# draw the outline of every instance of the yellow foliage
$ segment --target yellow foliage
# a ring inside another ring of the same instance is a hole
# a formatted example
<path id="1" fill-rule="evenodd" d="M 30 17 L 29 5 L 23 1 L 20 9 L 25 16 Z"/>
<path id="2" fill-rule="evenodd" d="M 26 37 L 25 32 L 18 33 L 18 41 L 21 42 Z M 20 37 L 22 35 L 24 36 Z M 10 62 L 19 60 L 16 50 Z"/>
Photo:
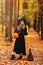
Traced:
<path id="1" fill-rule="evenodd" d="M 38 12 L 39 8 L 38 7 L 38 1 L 36 0 L 25 0 L 25 3 L 26 1 L 28 5 L 28 9 L 23 9 L 23 4 L 24 0 L 20 0 L 20 3 L 19 14 L 21 16 L 25 15 L 28 21 L 30 21 L 31 24 L 33 24 L 34 16 L 35 12 Z"/>

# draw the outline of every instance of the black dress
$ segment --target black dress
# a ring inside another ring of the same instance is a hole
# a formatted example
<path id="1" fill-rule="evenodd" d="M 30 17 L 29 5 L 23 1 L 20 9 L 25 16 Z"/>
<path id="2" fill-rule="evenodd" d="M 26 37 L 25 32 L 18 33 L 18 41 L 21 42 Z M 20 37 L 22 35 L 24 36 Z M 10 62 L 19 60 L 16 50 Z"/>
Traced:
<path id="1" fill-rule="evenodd" d="M 19 35 L 19 37 L 20 38 L 16 39 L 14 47 L 14 50 L 12 50 L 18 54 L 22 54 L 21 53 L 24 55 L 26 55 L 26 53 L 25 42 L 24 35 L 27 35 L 27 31 L 25 26 L 25 29 L 21 28 L 23 29 L 19 30 L 16 29 L 16 31 Z"/>

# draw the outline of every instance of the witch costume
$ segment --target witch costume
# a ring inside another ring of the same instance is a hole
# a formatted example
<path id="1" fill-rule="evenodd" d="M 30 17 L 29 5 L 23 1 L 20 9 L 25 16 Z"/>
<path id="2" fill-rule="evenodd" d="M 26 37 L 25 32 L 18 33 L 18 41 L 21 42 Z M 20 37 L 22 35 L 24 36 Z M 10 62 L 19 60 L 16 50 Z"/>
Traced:
<path id="1" fill-rule="evenodd" d="M 22 52 L 23 55 L 27 55 L 26 54 L 25 42 L 24 35 L 27 35 L 27 31 L 26 26 L 23 30 L 23 28 L 19 29 L 17 28 L 15 32 L 17 32 L 19 34 L 19 38 L 17 39 L 16 39 L 13 51 L 17 53 L 17 54 L 21 54 Z"/>
<path id="2" fill-rule="evenodd" d="M 15 31 L 16 34 L 17 32 L 19 36 L 15 41 L 14 47 L 13 51 L 17 53 L 15 54 L 21 54 L 26 55 L 26 51 L 25 42 L 24 34 L 25 35 L 29 34 L 27 32 L 26 24 L 24 28 L 23 27 L 21 28 L 19 27 L 20 21 L 24 21 L 24 23 L 26 22 L 22 19 L 19 19 L 18 22 L 18 26 Z M 15 57 L 13 54 L 11 57 L 11 59 L 12 61 Z M 21 59 L 23 57 L 21 56 L 17 59 Z"/>

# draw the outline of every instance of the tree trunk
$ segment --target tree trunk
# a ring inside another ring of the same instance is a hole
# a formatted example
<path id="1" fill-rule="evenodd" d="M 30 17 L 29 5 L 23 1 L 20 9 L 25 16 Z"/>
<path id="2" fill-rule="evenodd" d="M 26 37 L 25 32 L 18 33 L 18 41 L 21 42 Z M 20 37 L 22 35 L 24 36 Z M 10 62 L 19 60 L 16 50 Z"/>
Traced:
<path id="1" fill-rule="evenodd" d="M 38 0 L 39 4 L 39 8 L 40 12 L 41 16 L 40 14 L 41 18 L 41 38 L 43 41 L 43 0 Z"/>
<path id="2" fill-rule="evenodd" d="M 18 18 L 19 16 L 19 8 L 20 4 L 19 0 L 18 1 Z"/>
<path id="3" fill-rule="evenodd" d="M 5 38 L 8 38 L 9 41 L 12 41 L 12 12 L 13 8 L 12 10 L 13 4 L 13 0 L 6 0 L 6 25 L 5 34 Z"/>
<path id="4" fill-rule="evenodd" d="M 2 18 L 2 34 L 4 30 L 4 26 L 3 15 L 3 4 L 1 0 L 1 6 Z"/>
<path id="5" fill-rule="evenodd" d="M 43 41 L 43 15 L 41 15 L 41 38 Z"/>
<path id="6" fill-rule="evenodd" d="M 40 23 L 41 25 L 40 20 L 40 16 L 38 19 L 38 35 L 40 31 Z"/>
<path id="7" fill-rule="evenodd" d="M 36 32 L 37 23 L 36 18 L 36 12 L 35 14 L 34 24 L 33 27 Z"/>
<path id="8" fill-rule="evenodd" d="M 16 4 L 16 0 L 14 0 L 14 32 L 17 26 L 17 11 Z"/>

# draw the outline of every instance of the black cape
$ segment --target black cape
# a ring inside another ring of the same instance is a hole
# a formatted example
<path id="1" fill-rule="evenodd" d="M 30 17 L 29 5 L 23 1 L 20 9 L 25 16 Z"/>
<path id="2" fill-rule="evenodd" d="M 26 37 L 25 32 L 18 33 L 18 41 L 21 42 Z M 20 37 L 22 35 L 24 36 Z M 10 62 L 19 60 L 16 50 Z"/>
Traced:
<path id="1" fill-rule="evenodd" d="M 26 53 L 25 42 L 24 35 L 27 35 L 27 31 L 25 26 L 24 30 L 23 27 L 21 30 L 17 30 L 16 28 L 16 32 L 19 34 L 19 38 L 17 39 L 16 39 L 14 47 L 14 50 L 12 50 L 18 54 L 22 54 L 21 53 L 24 55 L 26 55 Z"/>

